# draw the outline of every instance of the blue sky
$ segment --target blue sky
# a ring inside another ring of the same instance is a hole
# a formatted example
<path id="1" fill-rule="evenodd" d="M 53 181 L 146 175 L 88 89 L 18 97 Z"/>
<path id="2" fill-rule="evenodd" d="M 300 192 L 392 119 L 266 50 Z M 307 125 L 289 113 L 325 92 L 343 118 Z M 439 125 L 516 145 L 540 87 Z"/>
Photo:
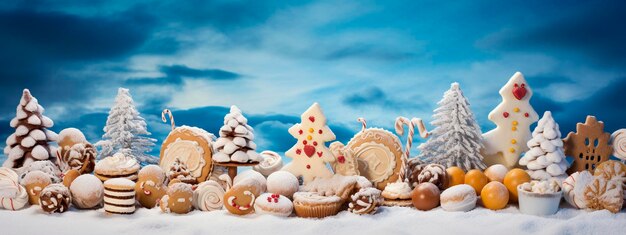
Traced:
<path id="1" fill-rule="evenodd" d="M 94 142 L 100 139 L 108 110 L 119 86 L 129 88 L 159 145 L 169 131 L 169 124 L 160 123 L 160 114 L 163 107 L 173 109 L 177 124 L 198 126 L 216 133 L 230 105 L 235 104 L 248 116 L 257 133 L 259 148 L 284 152 L 296 141 L 286 131 L 313 102 L 320 102 L 338 139 L 346 142 L 361 126 L 354 120 L 364 116 L 370 125 L 391 129 L 396 116 L 419 117 L 431 122 L 432 111 L 452 81 L 459 81 L 484 132 L 494 127 L 486 115 L 501 101 L 497 90 L 517 71 L 523 72 L 536 93 L 531 102 L 539 114 L 551 109 L 564 135 L 591 113 L 604 122 L 609 133 L 626 126 L 625 98 L 621 90 L 626 88 L 626 15 L 626 3 L 618 1 L 572 1 L 553 3 L 542 1 L 391 1 L 384 3 L 373 1 L 121 1 L 15 1 L 9 0 L 0 2 L 0 138 L 4 139 L 13 132 L 8 123 L 13 116 L 23 88 L 29 88 L 46 109 L 46 114 L 55 121 L 54 132 L 69 127 L 78 127 Z"/>

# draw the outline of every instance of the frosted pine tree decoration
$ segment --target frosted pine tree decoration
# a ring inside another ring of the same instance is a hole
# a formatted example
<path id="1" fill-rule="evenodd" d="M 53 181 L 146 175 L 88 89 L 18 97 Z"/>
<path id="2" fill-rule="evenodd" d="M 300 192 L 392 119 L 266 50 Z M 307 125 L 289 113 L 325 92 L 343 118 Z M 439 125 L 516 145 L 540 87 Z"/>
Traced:
<path id="1" fill-rule="evenodd" d="M 533 92 L 521 72 L 516 72 L 504 86 L 500 89 L 499 93 L 502 98 L 502 102 L 493 110 L 489 114 L 488 118 L 498 126 L 483 135 L 484 141 L 484 147 L 482 154 L 487 165 L 502 164 L 510 169 L 517 165 L 520 155 L 524 152 L 528 150 L 526 143 L 531 137 L 530 125 L 538 120 L 538 115 L 530 104 L 530 100 L 533 94 Z"/>
<path id="2" fill-rule="evenodd" d="M 438 102 L 438 108 L 434 110 L 433 120 L 430 124 L 437 127 L 430 133 L 431 137 L 427 142 L 422 144 L 418 147 L 421 151 L 419 158 L 429 163 L 435 163 L 443 165 L 447 167 L 457 166 L 466 171 L 473 169 L 483 169 L 486 167 L 480 152 L 483 147 L 480 128 L 476 122 L 468 101 L 464 96 L 460 88 L 458 83 L 452 83 L 450 89 L 444 93 L 443 99 Z"/>
<path id="3" fill-rule="evenodd" d="M 56 148 L 49 146 L 49 142 L 54 142 L 57 138 L 57 134 L 47 129 L 53 126 L 53 121 L 49 118 L 43 115 L 44 109 L 38 102 L 36 98 L 32 96 L 28 89 L 24 89 L 23 94 L 16 110 L 16 117 L 10 121 L 10 126 L 17 130 L 7 138 L 6 142 L 7 146 L 4 149 L 4 153 L 8 158 L 3 164 L 4 167 L 13 168 L 19 168 L 27 166 L 33 161 L 42 160 L 56 160 L 55 154 Z"/>
<path id="4" fill-rule="evenodd" d="M 119 88 L 115 102 L 109 113 L 107 120 L 106 125 L 103 129 L 105 133 L 102 137 L 104 139 L 95 144 L 101 148 L 99 158 L 110 156 L 120 151 L 126 155 L 132 156 L 144 165 L 146 164 L 157 163 L 158 159 L 146 153 L 151 151 L 155 144 L 156 140 L 148 137 L 151 133 L 147 131 L 147 126 L 145 120 L 136 109 L 131 95 L 128 89 L 123 88 Z"/>
<path id="5" fill-rule="evenodd" d="M 563 142 L 561 138 L 561 134 L 559 129 L 559 125 L 554 120 L 550 111 L 546 111 L 543 116 L 538 122 L 538 124 L 532 134 L 532 138 L 526 145 L 531 149 L 519 160 L 519 164 L 528 168 L 527 171 L 532 178 L 538 180 L 547 180 L 551 178 L 558 178 L 563 180 L 567 177 L 566 170 L 568 169 L 569 165 L 563 150 Z"/>

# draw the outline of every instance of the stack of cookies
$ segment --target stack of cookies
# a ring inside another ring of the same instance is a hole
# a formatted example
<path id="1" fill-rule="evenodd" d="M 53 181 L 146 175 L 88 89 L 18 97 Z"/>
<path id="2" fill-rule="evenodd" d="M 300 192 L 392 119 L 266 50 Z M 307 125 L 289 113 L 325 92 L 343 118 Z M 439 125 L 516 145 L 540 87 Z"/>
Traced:
<path id="1" fill-rule="evenodd" d="M 104 182 L 104 208 L 106 212 L 113 214 L 130 214 L 134 213 L 135 209 L 135 184 L 133 181 L 123 178 L 118 178 L 114 179 L 110 179 Z"/>

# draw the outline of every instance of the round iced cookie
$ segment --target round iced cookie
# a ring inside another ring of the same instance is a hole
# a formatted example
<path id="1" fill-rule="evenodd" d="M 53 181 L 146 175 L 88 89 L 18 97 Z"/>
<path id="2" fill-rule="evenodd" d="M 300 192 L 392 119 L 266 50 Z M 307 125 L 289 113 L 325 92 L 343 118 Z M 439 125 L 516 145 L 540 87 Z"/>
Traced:
<path id="1" fill-rule="evenodd" d="M 282 195 L 288 198 L 292 198 L 294 193 L 298 191 L 299 185 L 298 179 L 292 174 L 288 172 L 284 171 L 278 171 L 269 175 L 267 179 L 267 191 L 270 193 Z"/>
<path id="2" fill-rule="evenodd" d="M 260 173 L 256 171 L 252 170 L 247 170 L 237 175 L 233 180 L 233 185 L 236 185 L 245 180 L 249 178 L 254 180 L 258 182 L 260 187 L 261 192 L 265 192 L 267 190 L 266 186 L 267 186 L 266 178 Z"/>
<path id="3" fill-rule="evenodd" d="M 46 173 L 36 170 L 38 171 L 32 171 L 26 174 L 24 178 L 22 179 L 21 183 L 25 188 L 28 193 L 28 198 L 31 205 L 39 205 L 39 197 L 40 193 L 44 188 L 52 183 L 50 177 Z"/>
<path id="4" fill-rule="evenodd" d="M 138 180 L 135 186 L 136 199 L 140 205 L 146 208 L 152 208 L 156 206 L 158 200 L 162 198 L 167 192 L 167 188 L 165 184 L 166 177 L 164 172 L 159 166 L 155 165 L 147 165 L 140 170 L 138 174 Z"/>
<path id="5" fill-rule="evenodd" d="M 160 207 L 162 211 L 168 213 L 185 214 L 190 212 L 193 208 L 193 190 L 191 185 L 184 183 L 175 183 L 168 186 L 167 194 L 160 199 Z"/>
<path id="6" fill-rule="evenodd" d="M 254 206 L 255 212 L 261 214 L 268 214 L 283 217 L 287 217 L 292 214 L 293 208 L 293 203 L 286 197 L 282 195 L 269 193 L 264 193 L 258 197 L 255 201 Z"/>

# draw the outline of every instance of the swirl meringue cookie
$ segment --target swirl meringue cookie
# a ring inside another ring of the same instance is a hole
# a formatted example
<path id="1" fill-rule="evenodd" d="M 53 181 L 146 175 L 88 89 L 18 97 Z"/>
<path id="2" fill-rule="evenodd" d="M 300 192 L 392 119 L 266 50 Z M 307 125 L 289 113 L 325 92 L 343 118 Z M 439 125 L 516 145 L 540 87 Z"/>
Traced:
<path id="1" fill-rule="evenodd" d="M 134 181 L 136 181 L 138 177 L 137 176 L 140 166 L 138 162 L 134 158 L 130 156 L 126 156 L 121 153 L 117 153 L 112 156 L 107 157 L 97 162 L 95 168 L 95 175 L 103 182 L 109 179 L 118 178 L 125 178 Z"/>
<path id="2" fill-rule="evenodd" d="M 219 183 L 210 179 L 209 181 L 201 182 L 193 192 L 193 197 L 192 201 L 195 208 L 199 210 L 205 211 L 209 211 L 220 210 L 223 208 L 223 199 L 225 191 Z"/>
<path id="3" fill-rule="evenodd" d="M 266 177 L 282 168 L 283 164 L 281 156 L 277 153 L 272 151 L 267 150 L 260 153 L 260 154 L 263 159 L 259 164 L 253 167 L 253 171 L 254 170 L 260 173 Z"/>
<path id="4" fill-rule="evenodd" d="M 283 217 L 287 217 L 291 215 L 293 210 L 293 203 L 286 197 L 278 194 L 264 193 L 258 197 L 255 201 L 254 206 L 255 212 L 261 214 L 268 214 Z"/>
<path id="5" fill-rule="evenodd" d="M 29 196 L 26 189 L 18 183 L 18 175 L 12 169 L 4 167 L 0 167 L 0 209 L 15 210 L 19 210 L 23 208 L 28 204 L 29 200 Z"/>

